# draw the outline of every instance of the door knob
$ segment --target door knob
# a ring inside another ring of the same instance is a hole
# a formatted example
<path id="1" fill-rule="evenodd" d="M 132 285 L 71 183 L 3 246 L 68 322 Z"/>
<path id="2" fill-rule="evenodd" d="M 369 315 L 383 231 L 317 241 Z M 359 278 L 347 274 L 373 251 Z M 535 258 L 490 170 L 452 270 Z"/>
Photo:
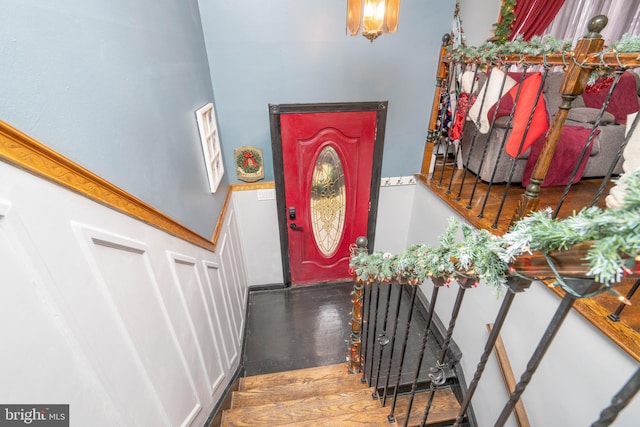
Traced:
<path id="1" fill-rule="evenodd" d="M 290 228 L 295 231 L 303 231 L 303 227 L 300 227 L 298 226 L 294 223 L 290 223 Z"/>

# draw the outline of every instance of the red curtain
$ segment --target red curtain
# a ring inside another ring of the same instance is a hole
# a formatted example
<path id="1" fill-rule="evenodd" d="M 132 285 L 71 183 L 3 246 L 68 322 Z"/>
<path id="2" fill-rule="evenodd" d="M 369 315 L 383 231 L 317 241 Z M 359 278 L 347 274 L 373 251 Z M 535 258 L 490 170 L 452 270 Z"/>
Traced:
<path id="1" fill-rule="evenodd" d="M 566 0 L 518 0 L 515 6 L 514 13 L 514 21 L 512 25 L 512 31 L 509 39 L 512 40 L 519 34 L 523 35 L 524 40 L 529 40 L 534 36 L 542 34 L 552 21 Z"/>

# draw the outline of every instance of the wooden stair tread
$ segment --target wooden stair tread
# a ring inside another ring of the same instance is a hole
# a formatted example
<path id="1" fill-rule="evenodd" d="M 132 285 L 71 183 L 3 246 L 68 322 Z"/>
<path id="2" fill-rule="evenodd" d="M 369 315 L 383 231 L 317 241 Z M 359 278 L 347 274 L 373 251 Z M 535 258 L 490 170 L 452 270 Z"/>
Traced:
<path id="1" fill-rule="evenodd" d="M 325 417 L 331 417 L 351 410 L 350 407 L 354 405 L 360 405 L 364 402 L 371 402 L 371 408 L 379 406 L 378 402 L 371 397 L 372 389 L 368 388 L 353 391 L 333 394 L 319 395 L 306 398 L 240 408 L 234 408 L 224 411 L 223 418 L 223 425 L 232 426 L 239 426 L 248 425 L 257 426 L 261 425 L 268 426 L 278 425 L 298 420 L 313 419 Z M 250 419 L 250 424 L 245 423 Z"/>
<path id="2" fill-rule="evenodd" d="M 232 394 L 232 408 L 236 408 L 274 403 L 290 400 L 297 400 L 319 395 L 346 392 L 363 389 L 367 386 L 361 382 L 361 376 L 344 373 L 341 377 L 320 379 L 307 382 L 298 382 L 280 385 L 268 386 L 241 391 L 234 391 Z"/>
<path id="3" fill-rule="evenodd" d="M 227 410 L 224 413 L 221 425 L 226 427 L 273 426 L 301 427 L 306 426 L 348 427 L 353 426 L 394 426 L 386 420 L 390 410 L 391 399 L 387 399 L 387 407 L 381 407 L 379 401 L 371 398 L 371 387 L 349 392 L 314 396 L 302 399 L 268 404 L 245 408 Z M 438 425 L 452 421 L 456 416 L 459 409 L 459 403 L 449 388 L 436 391 L 427 425 Z M 424 392 L 415 395 L 409 426 L 416 426 L 420 424 L 429 394 Z M 399 396 L 395 412 L 397 425 L 403 424 L 410 396 Z"/>
<path id="4" fill-rule="evenodd" d="M 316 380 L 331 378 L 339 378 L 348 375 L 347 367 L 345 363 L 338 364 L 274 373 L 264 374 L 241 378 L 239 384 L 239 390 L 242 391 L 269 386 L 273 386 L 299 382 L 307 383 Z"/>

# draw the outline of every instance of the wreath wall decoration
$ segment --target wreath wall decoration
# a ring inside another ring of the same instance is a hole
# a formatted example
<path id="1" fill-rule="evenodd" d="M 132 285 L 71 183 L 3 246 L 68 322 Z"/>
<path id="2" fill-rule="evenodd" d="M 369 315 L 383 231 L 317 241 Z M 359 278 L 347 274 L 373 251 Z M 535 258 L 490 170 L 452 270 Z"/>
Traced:
<path id="1" fill-rule="evenodd" d="M 234 150 L 235 163 L 238 179 L 247 182 L 253 182 L 264 179 L 264 165 L 263 161 L 262 150 L 259 148 L 251 146 L 243 146 Z"/>

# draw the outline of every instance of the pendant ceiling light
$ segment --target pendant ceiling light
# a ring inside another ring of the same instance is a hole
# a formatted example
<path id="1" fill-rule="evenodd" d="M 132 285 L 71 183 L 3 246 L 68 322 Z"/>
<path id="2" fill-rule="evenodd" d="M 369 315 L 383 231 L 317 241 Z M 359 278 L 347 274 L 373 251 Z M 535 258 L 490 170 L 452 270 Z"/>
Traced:
<path id="1" fill-rule="evenodd" d="M 397 31 L 400 4 L 400 0 L 347 0 L 347 32 L 353 36 L 357 35 L 361 27 L 362 29 L 362 35 L 372 42 L 383 33 L 392 33 Z"/>

